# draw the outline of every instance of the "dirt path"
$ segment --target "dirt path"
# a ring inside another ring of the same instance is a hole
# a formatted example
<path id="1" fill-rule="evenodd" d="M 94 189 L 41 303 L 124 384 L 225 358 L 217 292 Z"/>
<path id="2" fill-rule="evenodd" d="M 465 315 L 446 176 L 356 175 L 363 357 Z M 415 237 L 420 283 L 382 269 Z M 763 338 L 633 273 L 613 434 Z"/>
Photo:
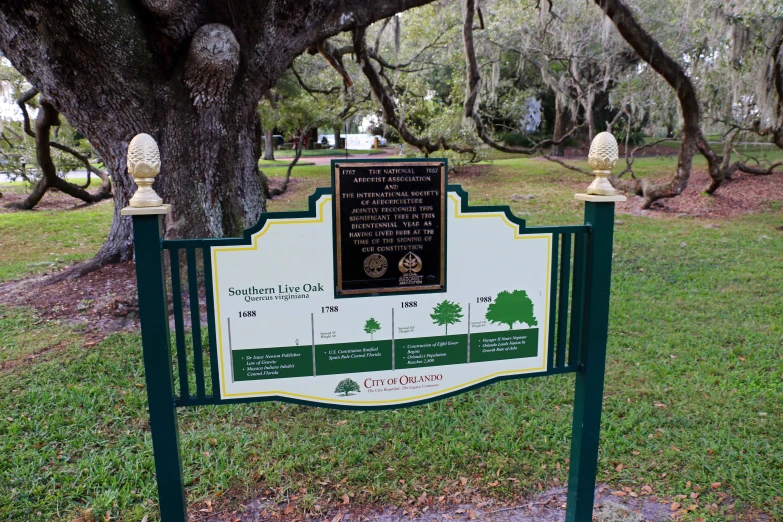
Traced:
<path id="1" fill-rule="evenodd" d="M 343 155 L 337 156 L 309 156 L 307 157 L 303 156 L 300 160 L 308 163 L 312 163 L 319 166 L 330 165 L 332 160 L 348 159 L 352 160 L 361 159 L 385 159 L 393 155 L 392 149 L 384 149 L 382 153 L 374 154 L 349 154 L 347 157 Z M 279 158 L 282 159 L 289 159 L 287 158 Z"/>

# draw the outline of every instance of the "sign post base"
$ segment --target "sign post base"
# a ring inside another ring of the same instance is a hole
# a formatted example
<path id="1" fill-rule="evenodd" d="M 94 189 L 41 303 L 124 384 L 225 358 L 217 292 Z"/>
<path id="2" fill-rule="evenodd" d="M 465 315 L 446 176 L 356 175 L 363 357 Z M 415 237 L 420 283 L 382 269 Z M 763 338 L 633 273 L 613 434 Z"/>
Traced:
<path id="1" fill-rule="evenodd" d="M 161 243 L 162 217 L 171 210 L 170 204 L 153 207 L 125 207 L 120 214 L 133 216 L 135 258 L 143 354 L 155 467 L 162 521 L 169 522 L 186 522 L 187 516 L 184 484 L 180 452 L 179 434 L 174 393 L 168 312 L 163 253 L 160 247 Z"/>
<path id="2" fill-rule="evenodd" d="M 587 278 L 584 291 L 585 299 L 584 323 L 578 369 L 576 380 L 566 515 L 565 522 L 592 522 L 598 455 L 608 331 L 609 306 L 615 201 L 625 201 L 625 196 L 608 196 L 576 194 L 574 199 L 586 201 L 584 223 L 591 227 L 587 237 L 585 258 L 585 271 L 592 276 Z"/>

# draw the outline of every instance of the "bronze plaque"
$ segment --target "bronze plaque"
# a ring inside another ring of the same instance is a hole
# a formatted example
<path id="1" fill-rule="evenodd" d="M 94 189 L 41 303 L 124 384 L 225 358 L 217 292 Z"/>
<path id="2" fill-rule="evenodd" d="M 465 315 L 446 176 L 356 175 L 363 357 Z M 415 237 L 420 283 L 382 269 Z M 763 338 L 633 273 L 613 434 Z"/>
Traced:
<path id="1" fill-rule="evenodd" d="M 418 160 L 414 161 L 387 161 L 335 162 L 334 167 L 336 278 L 336 295 L 354 295 L 399 292 L 441 291 L 445 289 L 446 160 Z"/>

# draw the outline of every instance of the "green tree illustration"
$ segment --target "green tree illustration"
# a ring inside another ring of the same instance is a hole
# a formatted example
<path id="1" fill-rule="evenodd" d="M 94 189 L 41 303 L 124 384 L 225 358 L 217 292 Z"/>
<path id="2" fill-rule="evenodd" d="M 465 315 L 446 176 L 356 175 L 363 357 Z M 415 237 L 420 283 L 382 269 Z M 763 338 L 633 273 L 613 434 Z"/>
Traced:
<path id="1" fill-rule="evenodd" d="M 371 335 L 371 340 L 373 340 L 373 334 L 381 329 L 381 325 L 373 318 L 369 318 L 366 322 L 364 326 L 364 331 Z"/>
<path id="2" fill-rule="evenodd" d="M 445 300 L 435 306 L 431 315 L 434 323 L 439 326 L 446 325 L 446 335 L 448 335 L 448 325 L 459 323 L 463 316 L 461 307 L 458 303 Z"/>
<path id="3" fill-rule="evenodd" d="M 360 385 L 350 378 L 347 378 L 339 382 L 334 392 L 339 395 L 346 396 L 352 395 L 351 391 L 352 392 L 360 393 Z"/>
<path id="4" fill-rule="evenodd" d="M 485 318 L 492 323 L 507 324 L 510 330 L 516 322 L 527 324 L 529 326 L 537 326 L 538 324 L 534 314 L 533 303 L 524 290 L 516 290 L 512 292 L 504 291 L 499 293 L 492 304 L 489 305 Z"/>

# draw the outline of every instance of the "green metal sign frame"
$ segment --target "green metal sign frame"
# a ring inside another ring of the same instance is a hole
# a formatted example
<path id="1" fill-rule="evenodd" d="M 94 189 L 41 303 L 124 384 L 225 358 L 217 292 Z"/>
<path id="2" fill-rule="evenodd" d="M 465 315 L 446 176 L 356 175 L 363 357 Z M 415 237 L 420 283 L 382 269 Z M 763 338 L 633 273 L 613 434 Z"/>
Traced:
<path id="1" fill-rule="evenodd" d="M 276 400 L 304 404 L 308 401 L 274 397 L 222 399 L 220 393 L 214 322 L 215 308 L 211 277 L 212 272 L 210 250 L 214 246 L 249 244 L 251 235 L 261 229 L 267 220 L 274 218 L 298 218 L 316 215 L 315 202 L 323 195 L 332 193 L 331 188 L 319 188 L 309 199 L 309 210 L 302 212 L 266 213 L 240 238 L 180 240 L 163 240 L 162 235 L 162 214 L 133 214 L 133 221 L 142 344 L 156 475 L 162 521 L 167 522 L 185 522 L 187 514 L 176 409 L 181 407 Z M 588 522 L 592 520 L 605 370 L 615 203 L 585 201 L 584 225 L 545 227 L 527 227 L 525 221 L 513 215 L 508 206 L 469 206 L 467 194 L 458 185 L 448 185 L 448 191 L 458 193 L 462 202 L 461 212 L 503 212 L 519 229 L 519 233 L 553 233 L 553 243 L 549 324 L 541 326 L 548 329 L 548 359 L 545 372 L 500 377 L 447 395 L 404 405 L 363 407 L 315 404 L 340 409 L 396 409 L 441 399 L 501 380 L 575 373 L 576 379 L 566 517 L 566 522 Z M 209 344 L 210 380 L 206 379 L 198 290 L 205 289 Z M 183 254 L 187 273 L 187 295 L 192 335 L 191 349 L 185 344 L 185 319 L 180 267 Z M 175 390 L 168 302 L 169 295 L 173 300 L 174 340 L 180 389 Z M 191 391 L 187 369 L 191 359 L 195 370 L 195 394 Z M 203 264 L 203 282 L 198 277 L 199 257 Z"/>

